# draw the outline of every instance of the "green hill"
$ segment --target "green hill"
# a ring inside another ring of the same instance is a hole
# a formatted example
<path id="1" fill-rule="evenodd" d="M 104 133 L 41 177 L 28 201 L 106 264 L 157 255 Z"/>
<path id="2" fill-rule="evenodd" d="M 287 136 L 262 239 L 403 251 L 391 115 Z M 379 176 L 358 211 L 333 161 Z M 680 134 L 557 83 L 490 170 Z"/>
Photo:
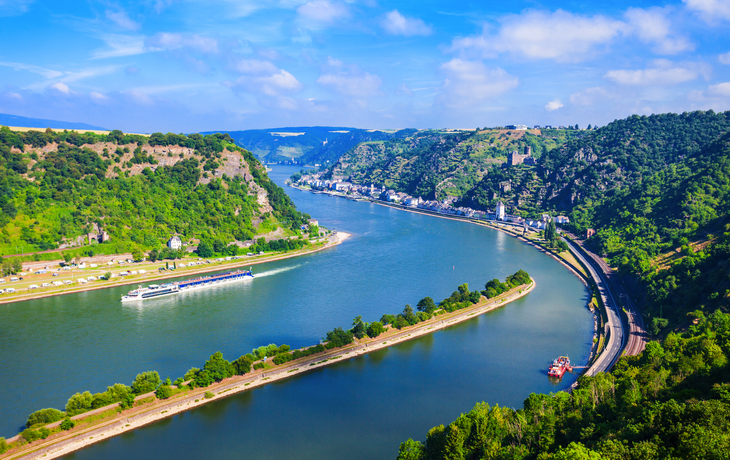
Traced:
<path id="1" fill-rule="evenodd" d="M 14 132 L 3 126 L 0 131 L 0 251 L 3 255 L 52 249 L 69 246 L 83 246 L 96 253 L 114 253 L 157 248 L 173 234 L 183 235 L 184 240 L 208 240 L 220 246 L 236 240 L 243 241 L 281 226 L 291 235 L 307 217 L 298 212 L 287 195 L 267 177 L 264 167 L 249 152 L 237 147 L 227 135 L 182 135 L 157 133 L 148 137 L 113 131 L 108 135 L 88 133 L 40 131 Z M 87 233 L 108 232 L 109 242 L 90 244 Z"/>
<path id="2" fill-rule="evenodd" d="M 582 135 L 581 131 L 550 130 L 547 134 L 536 131 L 482 130 L 466 132 L 446 132 L 433 130 L 408 132 L 404 130 L 403 134 L 384 142 L 363 142 L 347 153 L 328 171 L 327 178 L 345 179 L 358 184 L 373 184 L 429 199 L 443 199 L 447 197 L 463 197 L 487 176 L 497 171 L 506 160 L 508 153 L 516 150 L 521 153 L 526 146 L 531 147 L 533 157 L 538 158 L 551 149 L 565 142 L 568 137 Z"/>

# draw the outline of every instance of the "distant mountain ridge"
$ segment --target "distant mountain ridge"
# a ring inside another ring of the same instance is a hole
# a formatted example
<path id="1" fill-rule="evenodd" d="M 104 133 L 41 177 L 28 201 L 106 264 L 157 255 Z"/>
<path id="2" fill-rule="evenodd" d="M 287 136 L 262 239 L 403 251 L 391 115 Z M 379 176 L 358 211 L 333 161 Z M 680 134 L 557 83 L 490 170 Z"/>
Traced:
<path id="1" fill-rule="evenodd" d="M 204 132 L 200 134 L 222 133 L 230 135 L 238 145 L 252 152 L 261 160 L 268 163 L 323 164 L 335 162 L 344 154 L 362 142 L 387 140 L 395 135 L 396 131 L 369 130 L 346 127 L 290 127 L 233 131 L 220 131 Z"/>
<path id="2" fill-rule="evenodd" d="M 0 125 L 5 126 L 37 128 L 70 129 L 99 130 L 107 130 L 105 128 L 78 122 L 71 122 L 36 118 L 32 118 L 8 114 L 0 114 Z"/>

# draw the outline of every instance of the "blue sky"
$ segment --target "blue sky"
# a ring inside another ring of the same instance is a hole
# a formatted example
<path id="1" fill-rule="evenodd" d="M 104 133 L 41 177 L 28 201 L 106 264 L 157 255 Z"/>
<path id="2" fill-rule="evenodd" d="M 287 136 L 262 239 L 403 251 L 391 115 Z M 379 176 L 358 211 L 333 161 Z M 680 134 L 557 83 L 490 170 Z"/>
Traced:
<path id="1" fill-rule="evenodd" d="M 412 2 L 373 0 L 154 0 L 126 1 L 0 0 L 0 113 L 81 122 L 132 132 L 184 132 L 292 126 L 332 125 L 368 128 L 469 128 L 510 124 L 602 124 L 634 114 L 730 109 L 730 0 L 551 2 L 461 2 L 430 0 Z"/>

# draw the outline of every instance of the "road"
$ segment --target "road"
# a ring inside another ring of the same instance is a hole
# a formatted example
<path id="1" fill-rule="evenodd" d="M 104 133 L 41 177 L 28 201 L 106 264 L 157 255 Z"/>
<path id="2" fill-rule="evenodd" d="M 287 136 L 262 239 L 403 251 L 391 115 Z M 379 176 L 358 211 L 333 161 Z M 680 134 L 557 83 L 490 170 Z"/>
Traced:
<path id="1" fill-rule="evenodd" d="M 608 336 L 608 341 L 603 351 L 585 373 L 586 375 L 593 376 L 600 372 L 608 372 L 620 356 L 625 344 L 625 335 L 624 326 L 621 320 L 618 307 L 609 288 L 607 280 L 602 272 L 597 271 L 594 264 L 589 262 L 582 252 L 576 246 L 573 242 L 566 240 L 570 249 L 574 256 L 582 262 L 589 272 L 590 277 L 594 279 L 603 303 L 606 307 L 607 317 L 606 331 Z"/>
<path id="2" fill-rule="evenodd" d="M 581 244 L 579 240 L 573 236 L 575 242 L 591 258 L 604 274 L 604 278 L 608 280 L 611 289 L 614 294 L 619 296 L 619 304 L 624 306 L 628 318 L 629 328 L 629 333 L 627 342 L 623 353 L 628 356 L 632 356 L 640 354 L 644 349 L 648 339 L 643 317 L 639 308 L 627 293 L 614 270 L 601 258 L 592 252 L 585 249 Z"/>

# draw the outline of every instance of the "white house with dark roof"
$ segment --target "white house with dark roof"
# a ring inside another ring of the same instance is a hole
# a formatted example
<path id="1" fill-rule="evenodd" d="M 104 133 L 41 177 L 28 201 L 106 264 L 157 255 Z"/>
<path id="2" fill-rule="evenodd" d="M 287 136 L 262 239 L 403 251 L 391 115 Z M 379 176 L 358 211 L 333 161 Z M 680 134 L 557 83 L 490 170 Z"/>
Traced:
<path id="1" fill-rule="evenodd" d="M 172 235 L 167 244 L 168 247 L 173 250 L 180 250 L 182 247 L 182 242 L 181 238 L 175 235 Z"/>

